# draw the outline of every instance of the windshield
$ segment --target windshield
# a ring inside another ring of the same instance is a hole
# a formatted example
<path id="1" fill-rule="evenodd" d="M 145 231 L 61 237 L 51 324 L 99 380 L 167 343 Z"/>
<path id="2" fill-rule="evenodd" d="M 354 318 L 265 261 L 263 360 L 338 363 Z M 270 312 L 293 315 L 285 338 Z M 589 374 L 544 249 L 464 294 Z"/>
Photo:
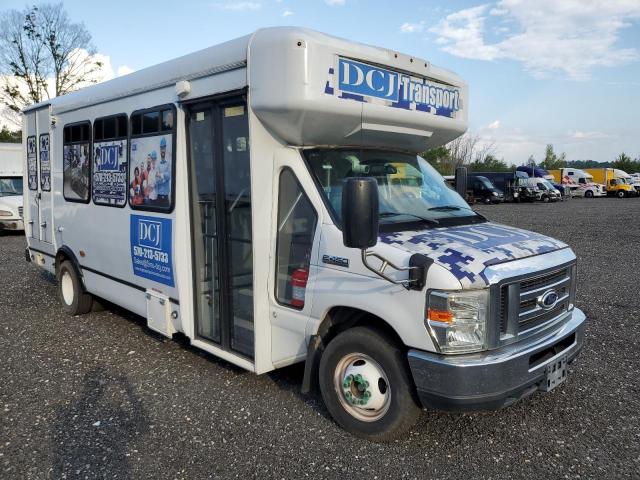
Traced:
<path id="1" fill-rule="evenodd" d="M 0 196 L 8 196 L 23 195 L 23 177 L 0 177 Z"/>
<path id="2" fill-rule="evenodd" d="M 320 187 L 328 205 L 336 219 L 341 223 L 341 209 L 343 182 L 348 177 L 369 177 L 377 180 L 379 195 L 380 225 L 412 222 L 419 222 L 433 224 L 440 224 L 447 219 L 472 222 L 484 220 L 481 216 L 475 213 L 457 193 L 449 187 L 441 175 L 421 157 L 410 154 L 377 150 L 343 149 L 316 149 L 304 151 L 312 173 Z"/>
<path id="3" fill-rule="evenodd" d="M 555 187 L 547 180 L 545 179 L 539 179 L 539 187 L 541 184 L 544 188 L 541 189 L 551 190 L 554 190 Z"/>
<path id="4" fill-rule="evenodd" d="M 495 188 L 493 184 L 485 177 L 481 176 L 475 178 L 488 190 L 494 190 Z"/>

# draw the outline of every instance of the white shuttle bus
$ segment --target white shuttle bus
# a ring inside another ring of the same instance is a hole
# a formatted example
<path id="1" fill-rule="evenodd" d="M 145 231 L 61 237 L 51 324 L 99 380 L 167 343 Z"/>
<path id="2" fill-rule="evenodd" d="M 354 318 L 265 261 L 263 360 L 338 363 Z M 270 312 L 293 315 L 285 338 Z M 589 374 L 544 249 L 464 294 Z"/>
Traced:
<path id="1" fill-rule="evenodd" d="M 467 129 L 467 87 L 460 77 L 418 58 L 297 28 L 271 28 L 27 108 L 24 113 L 26 259 L 57 275 L 62 306 L 72 316 L 90 311 L 94 295 L 146 317 L 149 328 L 168 337 L 181 332 L 193 345 L 257 374 L 305 361 L 303 392 L 318 386 L 329 411 L 340 426 L 361 437 L 380 441 L 394 438 L 413 425 L 423 407 L 450 410 L 494 409 L 505 406 L 538 390 L 548 391 L 566 380 L 568 366 L 583 345 L 585 315 L 575 307 L 576 257 L 568 245 L 546 236 L 490 222 L 472 210 L 417 153 L 453 140 Z"/>

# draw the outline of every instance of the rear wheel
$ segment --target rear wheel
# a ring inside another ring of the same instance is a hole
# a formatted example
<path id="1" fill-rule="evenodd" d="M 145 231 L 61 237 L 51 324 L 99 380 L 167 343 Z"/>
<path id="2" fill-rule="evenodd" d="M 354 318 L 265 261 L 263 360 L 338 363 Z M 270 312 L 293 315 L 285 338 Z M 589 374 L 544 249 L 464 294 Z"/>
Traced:
<path id="1" fill-rule="evenodd" d="M 71 315 L 79 315 L 87 313 L 91 310 L 93 302 L 93 297 L 85 291 L 84 287 L 76 270 L 70 261 L 64 261 L 60 266 L 57 274 L 58 280 L 58 291 L 61 302 L 66 312 Z"/>
<path id="2" fill-rule="evenodd" d="M 376 441 L 389 441 L 399 436 L 413 426 L 420 416 L 421 408 L 415 394 L 405 357 L 402 351 L 380 333 L 364 327 L 356 327 L 340 334 L 329 343 L 321 358 L 319 374 L 320 389 L 327 408 L 334 419 L 342 428 L 359 437 Z"/>

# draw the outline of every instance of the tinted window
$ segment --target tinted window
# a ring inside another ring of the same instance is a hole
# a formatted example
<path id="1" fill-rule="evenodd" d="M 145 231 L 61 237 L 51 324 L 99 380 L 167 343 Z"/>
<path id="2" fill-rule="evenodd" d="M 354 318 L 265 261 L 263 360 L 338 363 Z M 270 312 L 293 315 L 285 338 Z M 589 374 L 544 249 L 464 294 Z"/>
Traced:
<path id="1" fill-rule="evenodd" d="M 91 149 L 90 146 L 89 123 L 85 123 L 79 125 L 65 126 L 64 131 L 63 138 L 71 141 L 65 141 L 63 145 L 63 195 L 65 199 L 71 201 L 88 203 L 90 196 Z"/>
<path id="2" fill-rule="evenodd" d="M 159 126 L 159 112 L 155 111 L 153 112 L 148 112 L 143 114 L 143 129 L 142 133 L 153 133 L 158 132 Z"/>

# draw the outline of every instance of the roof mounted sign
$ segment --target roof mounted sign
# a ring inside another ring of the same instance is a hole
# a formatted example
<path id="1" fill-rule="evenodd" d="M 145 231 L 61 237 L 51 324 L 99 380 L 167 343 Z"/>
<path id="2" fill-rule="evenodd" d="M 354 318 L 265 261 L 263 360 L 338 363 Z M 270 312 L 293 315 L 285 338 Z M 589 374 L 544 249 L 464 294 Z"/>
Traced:
<path id="1" fill-rule="evenodd" d="M 333 66 L 329 70 L 329 77 L 325 87 L 325 94 L 336 95 L 340 98 L 354 100 L 369 103 L 380 103 L 393 107 L 421 111 L 445 117 L 455 117 L 455 113 L 461 108 L 460 101 L 460 89 L 439 84 L 424 78 L 341 57 L 338 57 L 337 74 Z"/>

